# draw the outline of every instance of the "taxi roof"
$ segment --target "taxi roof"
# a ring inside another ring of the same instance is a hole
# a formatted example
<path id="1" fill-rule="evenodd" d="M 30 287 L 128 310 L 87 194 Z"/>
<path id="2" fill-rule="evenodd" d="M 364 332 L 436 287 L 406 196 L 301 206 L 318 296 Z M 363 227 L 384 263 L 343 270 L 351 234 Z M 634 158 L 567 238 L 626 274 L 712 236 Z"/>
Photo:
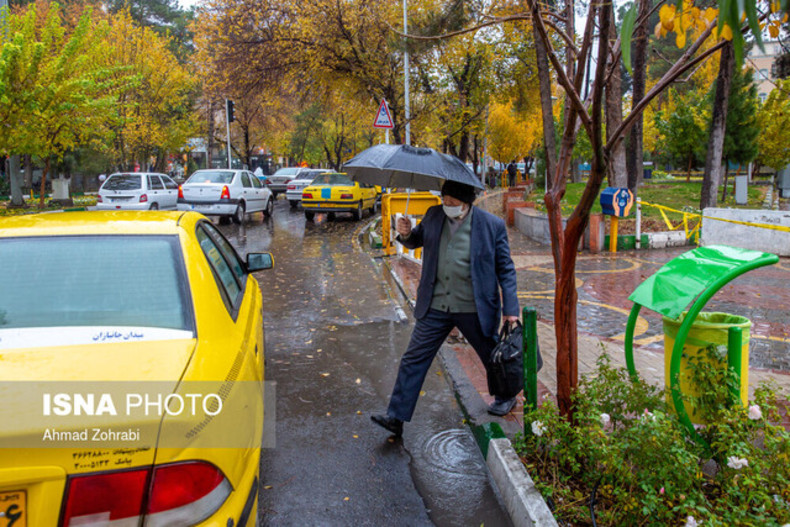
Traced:
<path id="1" fill-rule="evenodd" d="M 0 219 L 0 237 L 45 236 L 60 235 L 131 234 L 176 234 L 181 230 L 195 223 L 204 216 L 193 212 L 171 211 L 87 211 L 83 212 L 60 212 L 13 216 Z"/>

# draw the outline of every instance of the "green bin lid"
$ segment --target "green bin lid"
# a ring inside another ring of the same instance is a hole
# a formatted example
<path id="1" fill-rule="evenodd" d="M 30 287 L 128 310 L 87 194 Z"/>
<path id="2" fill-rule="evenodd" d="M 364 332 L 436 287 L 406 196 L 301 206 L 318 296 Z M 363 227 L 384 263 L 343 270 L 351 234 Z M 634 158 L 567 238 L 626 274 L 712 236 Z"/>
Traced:
<path id="1" fill-rule="evenodd" d="M 723 277 L 729 277 L 730 280 L 752 269 L 778 262 L 778 256 L 773 254 L 721 245 L 713 245 L 705 247 L 700 247 L 684 253 L 668 262 L 636 288 L 629 298 L 633 302 L 673 319 L 678 318 L 699 295 Z"/>

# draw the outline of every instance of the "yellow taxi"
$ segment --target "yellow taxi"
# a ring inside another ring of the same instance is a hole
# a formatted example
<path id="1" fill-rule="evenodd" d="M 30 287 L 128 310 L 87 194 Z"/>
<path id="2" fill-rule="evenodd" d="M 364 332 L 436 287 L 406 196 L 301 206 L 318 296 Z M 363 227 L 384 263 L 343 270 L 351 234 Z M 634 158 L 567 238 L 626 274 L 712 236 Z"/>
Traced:
<path id="1" fill-rule="evenodd" d="M 375 186 L 353 181 L 344 173 L 326 173 L 318 175 L 303 191 L 301 203 L 307 220 L 312 221 L 316 212 L 324 212 L 332 214 L 339 212 L 350 212 L 356 221 L 362 217 L 364 209 L 369 209 L 371 214 L 375 213 L 376 199 L 379 192 Z"/>
<path id="2" fill-rule="evenodd" d="M 252 273 L 274 266 L 270 253 L 249 253 L 243 260 L 211 222 L 196 212 L 72 212 L 19 216 L 0 220 L 0 398 L 0 527 L 79 526 L 120 526 L 255 525 L 263 422 L 264 345 L 261 289 Z"/>

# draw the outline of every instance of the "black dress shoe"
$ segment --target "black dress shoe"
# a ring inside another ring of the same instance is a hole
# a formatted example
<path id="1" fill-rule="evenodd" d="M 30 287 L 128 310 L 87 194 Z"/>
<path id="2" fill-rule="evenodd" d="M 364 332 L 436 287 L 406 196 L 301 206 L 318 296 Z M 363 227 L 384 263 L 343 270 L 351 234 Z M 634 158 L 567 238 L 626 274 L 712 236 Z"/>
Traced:
<path id="1" fill-rule="evenodd" d="M 511 412 L 516 403 L 516 399 L 514 396 L 513 398 L 506 400 L 495 399 L 494 403 L 491 404 L 488 409 L 488 413 L 493 415 L 500 416 L 504 416 Z"/>
<path id="2" fill-rule="evenodd" d="M 371 416 L 371 420 L 378 425 L 384 428 L 389 431 L 397 437 L 401 437 L 403 430 L 403 421 L 386 415 L 377 414 Z"/>

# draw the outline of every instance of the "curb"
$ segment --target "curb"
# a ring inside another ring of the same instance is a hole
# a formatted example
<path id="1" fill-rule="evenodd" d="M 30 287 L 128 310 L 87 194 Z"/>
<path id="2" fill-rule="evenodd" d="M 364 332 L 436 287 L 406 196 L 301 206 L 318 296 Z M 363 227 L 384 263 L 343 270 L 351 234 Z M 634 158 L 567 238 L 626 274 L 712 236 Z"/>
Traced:
<path id="1" fill-rule="evenodd" d="M 558 525 L 545 501 L 533 482 L 502 429 L 502 423 L 512 432 L 519 431 L 502 419 L 492 421 L 486 411 L 485 403 L 463 370 L 454 351 L 448 345 L 443 345 L 438 352 L 441 363 L 455 396 L 485 460 L 492 480 L 499 492 L 511 521 L 515 527 L 550 526 Z M 415 303 L 409 296 L 401 280 L 384 258 L 383 264 L 397 285 L 400 293 L 413 309 Z"/>

